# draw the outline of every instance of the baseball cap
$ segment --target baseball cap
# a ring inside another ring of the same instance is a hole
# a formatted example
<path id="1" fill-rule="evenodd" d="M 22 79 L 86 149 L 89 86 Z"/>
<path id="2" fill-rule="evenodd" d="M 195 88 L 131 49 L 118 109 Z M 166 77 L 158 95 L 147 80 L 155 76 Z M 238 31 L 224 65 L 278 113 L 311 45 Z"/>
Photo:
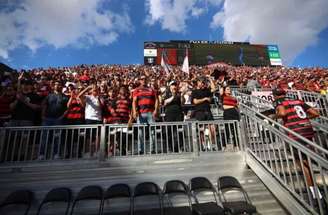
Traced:
<path id="1" fill-rule="evenodd" d="M 173 85 L 177 85 L 177 83 L 174 79 L 173 81 L 169 82 L 169 86 Z"/>

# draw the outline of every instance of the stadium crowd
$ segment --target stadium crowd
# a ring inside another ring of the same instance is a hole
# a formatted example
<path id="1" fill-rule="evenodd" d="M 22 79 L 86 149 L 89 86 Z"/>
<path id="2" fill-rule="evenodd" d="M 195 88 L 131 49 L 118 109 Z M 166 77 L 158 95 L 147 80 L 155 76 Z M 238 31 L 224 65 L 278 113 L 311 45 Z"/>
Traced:
<path id="1" fill-rule="evenodd" d="M 263 88 L 272 88 L 279 85 L 285 88 L 312 91 L 325 94 L 328 90 L 328 70 L 321 68 L 311 68 L 305 69 L 278 67 L 260 67 L 256 68 L 244 66 L 239 67 L 227 66 L 221 67 L 219 71 L 209 67 L 190 66 L 190 73 L 181 72 L 181 67 L 171 67 L 169 74 L 160 66 L 126 65 L 78 65 L 80 66 L 58 68 L 36 69 L 14 73 L 2 72 L 1 74 L 0 115 L 2 123 L 7 122 L 11 126 L 52 125 L 67 124 L 120 123 L 127 123 L 133 120 L 140 122 L 150 122 L 154 120 L 160 120 L 160 108 L 165 106 L 165 121 L 182 121 L 187 113 L 182 110 L 182 105 L 195 105 L 194 117 L 199 120 L 211 120 L 210 105 L 214 101 L 212 94 L 218 94 L 219 88 L 228 85 L 252 88 L 258 87 Z M 227 89 L 227 105 L 236 108 L 237 104 L 230 95 L 229 89 Z M 225 97 L 225 89 L 221 94 L 221 99 Z"/>

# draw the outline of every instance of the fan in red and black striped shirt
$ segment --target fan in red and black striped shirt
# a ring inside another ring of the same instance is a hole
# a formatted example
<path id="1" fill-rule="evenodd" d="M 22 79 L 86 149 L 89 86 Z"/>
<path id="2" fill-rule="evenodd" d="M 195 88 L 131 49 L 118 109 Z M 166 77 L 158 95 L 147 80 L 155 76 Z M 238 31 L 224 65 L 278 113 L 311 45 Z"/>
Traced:
<path id="1" fill-rule="evenodd" d="M 84 124 L 84 111 L 85 113 L 84 107 L 81 100 L 77 97 L 77 91 L 72 87 L 71 88 L 70 98 L 67 104 L 67 105 L 66 124 L 73 125 Z"/>
<path id="2" fill-rule="evenodd" d="M 119 95 L 117 97 L 116 103 L 116 107 L 115 111 L 119 118 L 119 122 L 122 123 L 128 123 L 130 117 L 131 107 L 132 104 L 129 98 L 128 97 L 128 91 L 125 87 L 121 87 L 119 91 Z"/>
<path id="3" fill-rule="evenodd" d="M 313 128 L 311 124 L 310 119 L 318 117 L 319 115 L 318 111 L 308 105 L 302 101 L 288 98 L 285 97 L 285 92 L 282 90 L 274 90 L 273 93 L 275 97 L 275 100 L 281 101 L 276 104 L 276 112 L 278 117 L 283 119 L 284 126 L 288 128 L 306 138 L 312 141 L 314 134 Z M 288 135 L 293 139 L 299 141 L 299 138 L 289 133 Z M 283 97 L 285 99 L 280 99 Z"/>
<path id="4" fill-rule="evenodd" d="M 300 100 L 296 100 L 285 97 L 286 93 L 283 89 L 274 89 L 273 93 L 275 100 L 276 116 L 283 119 L 284 126 L 288 128 L 302 136 L 312 141 L 314 136 L 314 131 L 310 121 L 310 119 L 320 116 L 319 115 L 318 111 L 308 105 Z M 294 156 L 296 161 L 299 168 L 301 168 L 301 162 L 303 163 L 304 169 L 304 174 L 306 178 L 309 187 L 314 197 L 315 196 L 313 192 L 314 181 L 313 177 L 310 172 L 309 164 L 306 158 L 306 155 L 295 148 L 293 148 Z M 297 141 L 307 147 L 311 149 L 314 147 L 308 145 L 305 141 L 300 140 L 300 138 L 288 132 L 289 137 Z M 303 154 L 299 157 L 299 153 Z M 319 196 L 321 195 L 319 191 Z"/>

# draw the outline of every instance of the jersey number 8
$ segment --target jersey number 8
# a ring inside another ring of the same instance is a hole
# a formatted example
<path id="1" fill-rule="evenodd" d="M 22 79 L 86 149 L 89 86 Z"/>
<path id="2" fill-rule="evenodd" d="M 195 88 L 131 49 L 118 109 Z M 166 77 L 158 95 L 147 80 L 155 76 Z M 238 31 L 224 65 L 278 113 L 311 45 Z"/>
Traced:
<path id="1" fill-rule="evenodd" d="M 298 117 L 302 119 L 308 118 L 307 117 L 307 115 L 303 108 L 300 106 L 294 106 L 294 108 Z"/>

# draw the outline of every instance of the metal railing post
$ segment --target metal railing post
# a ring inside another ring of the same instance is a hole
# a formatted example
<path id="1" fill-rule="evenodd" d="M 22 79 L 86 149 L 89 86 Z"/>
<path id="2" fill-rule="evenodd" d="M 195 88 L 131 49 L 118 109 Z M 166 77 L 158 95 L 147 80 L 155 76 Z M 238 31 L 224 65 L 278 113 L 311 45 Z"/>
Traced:
<path id="1" fill-rule="evenodd" d="M 100 141 L 99 156 L 99 161 L 104 161 L 105 159 L 105 146 L 106 142 L 105 144 L 106 138 L 105 139 L 106 129 L 106 125 L 102 124 L 104 125 L 101 125 L 100 136 Z"/>
<path id="2" fill-rule="evenodd" d="M 198 144 L 197 131 L 197 126 L 196 122 L 191 122 L 191 132 L 193 148 L 193 152 L 194 156 L 200 156 L 199 143 Z"/>
<path id="3" fill-rule="evenodd" d="M 240 148 L 241 151 L 245 151 L 246 149 L 246 136 L 245 131 L 246 131 L 244 123 L 244 116 L 241 116 L 240 120 L 237 124 L 239 128 L 238 129 L 238 136 L 239 140 Z"/>
<path id="4" fill-rule="evenodd" d="M 2 160 L 2 158 L 6 157 L 3 155 L 3 151 L 5 147 L 5 138 L 6 130 L 5 128 L 1 128 L 0 131 L 0 163 Z"/>

